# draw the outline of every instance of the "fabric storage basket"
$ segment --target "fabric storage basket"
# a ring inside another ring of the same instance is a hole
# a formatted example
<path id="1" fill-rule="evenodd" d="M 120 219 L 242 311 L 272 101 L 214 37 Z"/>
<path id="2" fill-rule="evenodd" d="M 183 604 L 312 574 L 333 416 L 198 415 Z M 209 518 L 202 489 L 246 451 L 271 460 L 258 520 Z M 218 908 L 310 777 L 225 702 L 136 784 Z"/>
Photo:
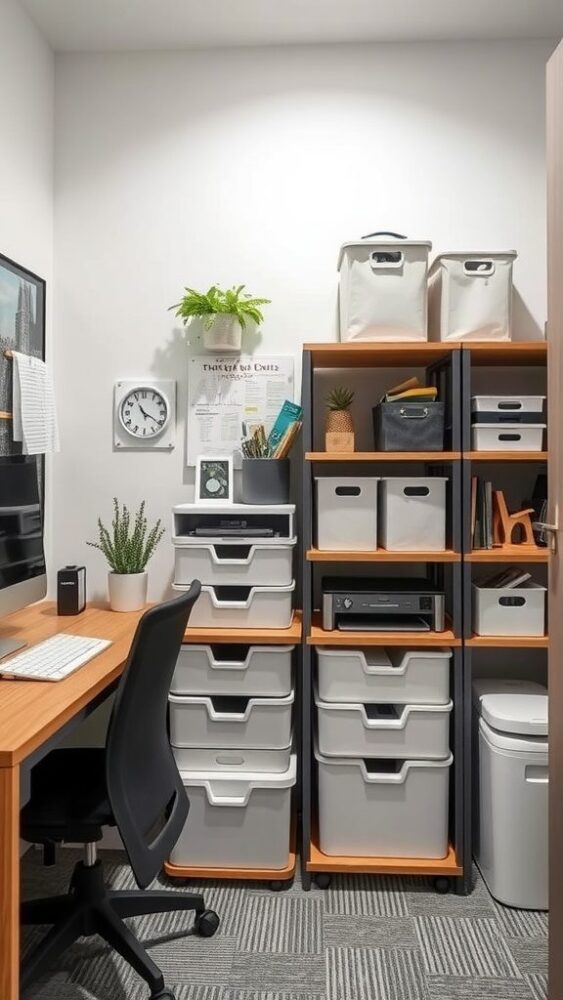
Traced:
<path id="1" fill-rule="evenodd" d="M 372 410 L 373 417 L 375 449 L 379 451 L 440 451 L 444 449 L 445 404 L 441 402 L 428 402 L 422 403 L 398 400 L 378 403 Z"/>
<path id="2" fill-rule="evenodd" d="M 490 636 L 545 636 L 546 587 L 533 581 L 528 581 L 518 588 L 486 588 L 476 584 L 472 584 L 473 602 L 473 630 L 477 635 Z"/>
<path id="3" fill-rule="evenodd" d="M 235 774 L 184 770 L 180 772 L 191 804 L 189 816 L 183 831 L 170 856 L 172 864 L 183 867 L 274 869 L 283 869 L 288 865 L 291 825 L 291 791 L 296 781 L 296 759 L 293 754 L 288 770 L 281 773 L 244 772 Z"/>
<path id="4" fill-rule="evenodd" d="M 257 587 L 228 587 L 202 586 L 201 593 L 194 605 L 190 618 L 190 627 L 209 628 L 289 628 L 292 621 L 292 597 L 295 586 L 294 581 L 291 585 L 284 587 L 261 586 Z M 175 590 L 188 589 L 173 585 Z"/>
<path id="5" fill-rule="evenodd" d="M 184 644 L 181 648 L 171 686 L 171 692 L 176 694 L 284 697 L 290 693 L 292 684 L 292 656 L 295 646 L 247 646 L 222 644 L 217 646 Z"/>
<path id="6" fill-rule="evenodd" d="M 502 396 L 482 395 L 471 397 L 472 423 L 501 423 L 535 424 L 542 423 L 546 396 Z"/>
<path id="7" fill-rule="evenodd" d="M 277 750 L 286 748 L 291 744 L 292 718 L 294 695 L 293 690 L 287 697 L 279 699 L 243 698 L 169 695 L 170 742 L 173 747 L 237 749 L 268 749 Z"/>
<path id="8" fill-rule="evenodd" d="M 472 448 L 476 451 L 542 451 L 544 432 L 546 428 L 546 424 L 520 424 L 516 426 L 507 427 L 497 423 L 478 423 L 472 425 L 471 431 L 472 435 Z"/>
<path id="9" fill-rule="evenodd" d="M 250 585 L 287 586 L 293 581 L 293 549 L 297 539 L 292 539 L 286 544 L 275 544 L 233 541 L 219 544 L 206 543 L 199 545 L 174 545 L 175 563 L 175 583 L 184 586 L 190 585 L 193 579 L 198 579 L 205 584 L 234 586 L 241 585 Z"/>
<path id="10" fill-rule="evenodd" d="M 329 758 L 321 755 L 316 747 L 315 754 L 318 764 L 319 837 L 320 850 L 327 855 L 366 857 L 445 858 L 448 851 L 448 825 L 449 773 L 453 758 L 451 754 L 442 761 L 409 760 L 405 761 L 366 760 L 351 758 Z"/>
<path id="11" fill-rule="evenodd" d="M 428 258 L 431 245 L 430 241 L 411 241 L 397 234 L 375 233 L 360 240 L 343 243 L 337 264 L 340 274 L 340 341 L 425 341 L 427 337 L 427 286 Z"/>
<path id="12" fill-rule="evenodd" d="M 352 703 L 332 703 L 322 701 L 316 692 L 315 699 L 317 710 L 319 752 L 325 756 L 385 758 L 406 759 L 411 758 L 442 759 L 449 754 L 450 714 L 454 704 L 450 701 L 445 705 L 407 705 Z"/>
<path id="13" fill-rule="evenodd" d="M 458 252 L 442 254 L 435 259 L 429 273 L 429 329 L 431 339 L 446 341 L 474 340 L 497 341 L 511 340 L 512 282 L 513 261 L 518 257 L 515 251 L 497 252 L 480 252 Z"/>
<path id="14" fill-rule="evenodd" d="M 379 522 L 380 544 L 387 550 L 434 551 L 443 551 L 446 547 L 446 485 L 449 478 L 439 477 L 418 478 L 414 477 L 390 477 L 382 479 L 380 489 L 380 518 Z"/>
<path id="15" fill-rule="evenodd" d="M 363 649 L 344 649 L 318 646 L 316 653 L 317 657 L 317 679 L 319 695 L 322 700 L 328 702 L 375 702 L 379 704 L 408 704 L 443 705 L 449 702 L 451 649 L 402 650 L 398 649 L 385 650 L 378 647 L 367 647 Z"/>
<path id="16" fill-rule="evenodd" d="M 319 550 L 373 550 L 377 548 L 377 499 L 378 477 L 316 477 L 316 543 Z"/>
<path id="17" fill-rule="evenodd" d="M 287 771 L 290 765 L 292 745 L 278 750 L 266 749 L 229 749 L 178 747 L 173 747 L 174 756 L 179 770 L 196 771 L 211 771 L 235 773 L 242 772 L 278 773 Z"/>

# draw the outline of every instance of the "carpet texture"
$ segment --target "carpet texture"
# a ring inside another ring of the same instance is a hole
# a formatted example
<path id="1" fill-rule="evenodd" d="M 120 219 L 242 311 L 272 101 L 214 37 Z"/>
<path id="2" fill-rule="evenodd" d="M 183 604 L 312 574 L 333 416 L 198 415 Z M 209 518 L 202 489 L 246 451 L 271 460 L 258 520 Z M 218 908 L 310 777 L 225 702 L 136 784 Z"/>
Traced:
<path id="1" fill-rule="evenodd" d="M 493 901 L 476 872 L 474 892 L 468 897 L 436 894 L 429 880 L 410 878 L 334 877 L 329 888 L 303 893 L 298 876 L 288 890 L 275 894 L 264 883 L 194 883 L 188 887 L 205 893 L 206 905 L 220 913 L 221 926 L 214 939 L 202 939 L 190 933 L 193 915 L 181 914 L 138 918 L 130 923 L 147 946 L 178 1000 L 547 1000 L 547 914 L 506 909 Z M 50 975 L 30 988 L 21 1000 L 147 1000 L 148 988 L 121 959 L 95 938 L 78 942 Z M 41 853 L 29 851 L 22 863 L 22 894 L 24 899 L 65 891 L 78 852 L 61 850 L 56 868 L 43 868 Z M 102 852 L 108 879 L 116 888 L 135 888 L 131 873 L 120 852 Z M 43 933 L 42 929 L 24 929 L 23 951 L 33 946 Z"/>

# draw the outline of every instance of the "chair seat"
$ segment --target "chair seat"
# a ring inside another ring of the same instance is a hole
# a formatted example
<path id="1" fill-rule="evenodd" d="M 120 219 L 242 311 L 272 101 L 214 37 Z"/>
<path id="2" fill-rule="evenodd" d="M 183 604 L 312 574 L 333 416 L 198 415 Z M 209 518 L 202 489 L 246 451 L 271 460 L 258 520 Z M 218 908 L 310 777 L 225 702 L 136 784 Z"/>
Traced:
<path id="1" fill-rule="evenodd" d="M 102 839 L 102 826 L 115 824 L 107 793 L 105 768 L 106 752 L 104 748 L 73 748 L 53 751 L 33 768 L 31 776 L 31 796 L 21 813 L 21 833 L 23 838 L 31 842 L 60 841 L 92 842 Z"/>

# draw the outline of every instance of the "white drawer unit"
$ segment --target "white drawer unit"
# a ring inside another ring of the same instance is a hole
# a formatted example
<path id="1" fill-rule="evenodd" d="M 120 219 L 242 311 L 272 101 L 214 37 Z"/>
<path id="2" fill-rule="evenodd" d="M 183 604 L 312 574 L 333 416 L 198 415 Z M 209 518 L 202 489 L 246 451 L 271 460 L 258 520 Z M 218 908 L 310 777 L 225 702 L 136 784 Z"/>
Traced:
<path id="1" fill-rule="evenodd" d="M 195 603 L 190 616 L 190 628 L 213 628 L 256 629 L 260 628 L 285 629 L 291 626 L 293 614 L 292 601 L 295 582 L 285 587 L 258 586 L 248 587 L 202 586 L 200 595 Z M 184 590 L 189 588 L 173 585 L 174 590 Z"/>
<path id="2" fill-rule="evenodd" d="M 472 450 L 477 451 L 541 451 L 546 427 L 545 423 L 529 424 L 520 424 L 512 426 L 508 426 L 497 423 L 481 423 L 472 425 L 471 431 L 472 437 Z"/>
<path id="3" fill-rule="evenodd" d="M 316 748 L 315 753 L 318 764 L 319 843 L 320 851 L 330 856 L 423 858 L 440 859 L 448 855 L 448 839 L 449 772 L 454 757 L 450 755 L 442 761 L 424 760 L 393 761 L 325 757 Z"/>
<path id="4" fill-rule="evenodd" d="M 373 550 L 377 548 L 377 491 L 379 478 L 375 477 L 331 477 L 316 477 L 316 513 L 317 523 L 316 543 L 319 550 Z"/>
<path id="5" fill-rule="evenodd" d="M 202 543 L 225 544 L 242 541 L 248 544 L 252 543 L 289 544 L 295 537 L 295 504 L 274 505 L 230 504 L 213 506 L 213 504 L 186 503 L 173 506 L 173 543 L 201 545 Z"/>
<path id="6" fill-rule="evenodd" d="M 192 805 L 185 828 L 171 853 L 171 863 L 180 867 L 272 869 L 282 869 L 287 866 L 290 846 L 291 814 L 291 793 L 296 781 L 296 758 L 292 754 L 289 768 L 284 772 L 262 773 L 258 772 L 224 773 L 181 770 L 180 774 Z"/>
<path id="7" fill-rule="evenodd" d="M 248 585 L 288 586 L 293 580 L 293 552 L 296 541 L 294 537 L 287 543 L 237 541 L 224 543 L 180 544 L 177 539 L 174 545 L 175 569 L 175 584 L 189 586 L 194 578 L 205 584 L 233 586 Z"/>
<path id="8" fill-rule="evenodd" d="M 317 710 L 319 752 L 324 756 L 405 759 L 411 758 L 442 759 L 449 754 L 450 714 L 454 705 L 451 701 L 444 705 L 412 705 L 332 703 L 321 701 L 317 692 L 315 699 Z"/>
<path id="9" fill-rule="evenodd" d="M 443 551 L 446 547 L 446 485 L 449 481 L 447 477 L 386 477 L 381 480 L 380 489 L 380 543 L 386 550 L 407 551 Z"/>
<path id="10" fill-rule="evenodd" d="M 242 698 L 169 695 L 170 740 L 172 747 L 237 749 L 266 749 L 276 750 L 285 749 L 291 744 L 292 724 L 292 710 L 294 695 L 293 690 L 287 697 L 279 699 L 269 698 Z"/>
<path id="11" fill-rule="evenodd" d="M 375 702 L 379 704 L 393 704 L 444 705 L 450 700 L 450 666 L 452 655 L 451 649 L 424 649 L 418 650 L 384 649 L 376 647 L 361 649 L 344 649 L 319 646 L 317 650 L 317 678 L 319 695 L 322 700 L 328 702 Z"/>
<path id="12" fill-rule="evenodd" d="M 220 749 L 210 748 L 174 747 L 173 752 L 179 770 L 238 773 L 243 772 L 278 773 L 287 771 L 290 765 L 292 745 L 279 750 L 263 749 Z"/>
<path id="13" fill-rule="evenodd" d="M 181 648 L 170 691 L 175 694 L 285 697 L 292 691 L 292 658 L 295 646 L 248 646 L 221 644 L 215 646 L 207 645 L 184 644 Z"/>
<path id="14" fill-rule="evenodd" d="M 546 587 L 533 581 L 528 581 L 518 588 L 487 588 L 474 583 L 472 589 L 473 630 L 477 635 L 488 636 L 545 636 L 546 616 Z"/>
<path id="15" fill-rule="evenodd" d="M 517 255 L 515 251 L 461 251 L 441 254 L 434 260 L 429 273 L 429 329 L 431 339 L 446 341 L 505 341 L 511 339 L 512 287 L 513 262 Z"/>

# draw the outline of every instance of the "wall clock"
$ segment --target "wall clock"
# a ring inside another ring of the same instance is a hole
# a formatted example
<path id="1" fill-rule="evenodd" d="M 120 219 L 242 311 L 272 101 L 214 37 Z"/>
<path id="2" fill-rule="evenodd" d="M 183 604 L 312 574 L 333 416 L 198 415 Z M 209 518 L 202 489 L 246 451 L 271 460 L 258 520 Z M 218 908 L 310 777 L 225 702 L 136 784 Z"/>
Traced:
<path id="1" fill-rule="evenodd" d="M 176 385 L 173 380 L 156 380 L 149 378 L 130 380 L 122 379 L 116 382 L 114 388 L 113 419 L 114 447 L 119 448 L 154 450 L 170 450 L 174 447 L 175 417 L 175 399 Z"/>

